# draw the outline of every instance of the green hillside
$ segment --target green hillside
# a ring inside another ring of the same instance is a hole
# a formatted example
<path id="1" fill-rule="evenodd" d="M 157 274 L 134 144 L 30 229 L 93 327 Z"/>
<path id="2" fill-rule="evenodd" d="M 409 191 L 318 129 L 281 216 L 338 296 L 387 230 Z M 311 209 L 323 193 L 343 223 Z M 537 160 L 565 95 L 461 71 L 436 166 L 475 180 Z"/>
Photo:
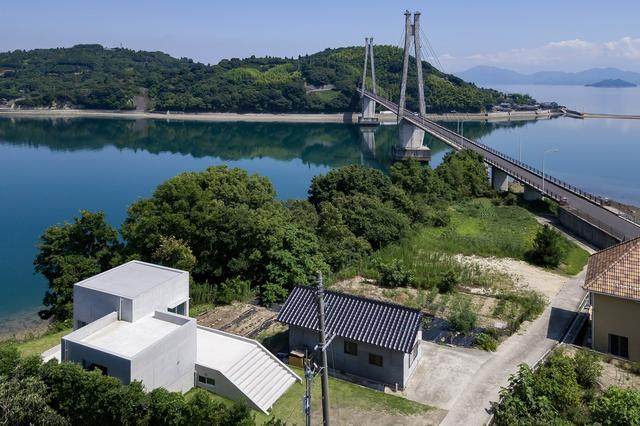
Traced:
<path id="1" fill-rule="evenodd" d="M 0 104 L 15 104 L 21 107 L 69 107 L 93 109 L 133 109 L 142 105 L 147 109 L 160 111 L 273 112 L 338 112 L 358 109 L 358 97 L 355 91 L 361 78 L 364 49 L 360 47 L 331 49 L 294 59 L 270 57 L 222 60 L 217 65 L 207 65 L 185 58 L 177 59 L 161 52 L 136 51 L 122 48 L 107 49 L 99 45 L 78 45 L 71 48 L 41 49 L 0 53 Z M 509 99 L 495 90 L 481 89 L 454 76 L 442 73 L 424 62 L 428 110 L 435 112 L 462 111 L 482 111 L 488 106 Z M 402 53 L 399 48 L 390 46 L 375 46 L 378 85 L 380 92 L 394 99 L 398 98 Z M 409 107 L 415 108 L 415 70 L 412 66 L 408 94 Z M 312 91 L 324 85 L 323 90 Z"/>

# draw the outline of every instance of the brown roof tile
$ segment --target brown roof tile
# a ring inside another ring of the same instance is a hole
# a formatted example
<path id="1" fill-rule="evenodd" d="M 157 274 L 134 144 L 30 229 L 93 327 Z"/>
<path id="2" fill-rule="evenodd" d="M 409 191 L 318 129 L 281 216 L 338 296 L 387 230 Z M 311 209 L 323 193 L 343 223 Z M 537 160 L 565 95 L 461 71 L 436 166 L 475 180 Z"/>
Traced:
<path id="1" fill-rule="evenodd" d="M 613 246 L 592 255 L 589 259 L 584 286 L 586 290 L 634 300 L 640 300 L 640 237 Z"/>

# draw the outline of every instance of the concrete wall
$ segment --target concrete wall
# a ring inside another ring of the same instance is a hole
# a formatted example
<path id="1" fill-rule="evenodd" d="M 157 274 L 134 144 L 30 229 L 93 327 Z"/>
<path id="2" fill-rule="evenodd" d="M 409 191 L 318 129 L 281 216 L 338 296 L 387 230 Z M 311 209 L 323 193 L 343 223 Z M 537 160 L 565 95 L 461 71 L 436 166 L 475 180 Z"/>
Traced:
<path id="1" fill-rule="evenodd" d="M 417 363 L 409 365 L 409 359 L 410 355 L 403 352 L 386 349 L 360 342 L 356 342 L 358 347 L 357 355 L 351 355 L 344 352 L 344 339 L 336 336 L 329 347 L 327 354 L 329 367 L 337 371 L 354 375 L 369 379 L 395 387 L 403 388 L 406 384 Z M 310 353 L 318 341 L 318 332 L 294 326 L 289 327 L 289 344 L 291 349 L 302 349 L 307 348 Z M 383 367 L 369 364 L 369 353 L 381 355 L 383 359 Z"/>
<path id="2" fill-rule="evenodd" d="M 223 374 L 216 370 L 200 365 L 196 365 L 195 369 L 196 373 L 195 380 L 195 385 L 214 392 L 229 399 L 240 403 L 244 403 L 258 411 L 263 411 L 255 404 L 231 382 Z M 215 385 L 213 386 L 200 384 L 196 376 L 201 375 L 215 379 Z"/>
<path id="3" fill-rule="evenodd" d="M 118 312 L 122 306 L 121 319 L 125 321 L 132 321 L 132 301 L 118 296 L 79 286 L 73 286 L 73 325 L 74 329 L 78 329 L 78 322 L 81 321 L 87 324 L 91 323 L 97 320 L 112 312 Z"/>
<path id="4" fill-rule="evenodd" d="M 609 247 L 620 242 L 620 241 L 599 228 L 589 223 L 583 219 L 577 216 L 566 209 L 561 207 L 558 212 L 558 217 L 561 224 L 575 234 L 601 249 Z"/>
<path id="5" fill-rule="evenodd" d="M 499 192 L 505 192 L 509 190 L 508 176 L 505 172 L 494 167 L 491 167 L 491 182 L 493 189 Z"/>
<path id="6" fill-rule="evenodd" d="M 592 320 L 593 348 L 598 351 L 605 353 L 609 353 L 609 346 L 608 335 L 612 334 L 628 338 L 629 359 L 633 361 L 640 361 L 640 329 L 639 325 L 640 311 L 640 303 L 634 301 L 600 294 L 592 293 Z"/>
<path id="7" fill-rule="evenodd" d="M 407 354 L 404 354 L 403 372 L 403 376 L 404 382 L 403 387 L 406 385 L 410 377 L 412 376 L 416 369 L 422 356 L 422 348 L 420 344 L 422 337 L 422 332 L 420 329 L 417 334 L 416 339 L 414 342 L 414 346 L 417 345 L 418 351 L 416 358 L 412 361 L 411 357 L 411 353 Z"/>
<path id="8" fill-rule="evenodd" d="M 106 367 L 108 375 L 119 379 L 126 384 L 130 383 L 131 379 L 131 361 L 126 358 L 91 346 L 80 342 L 81 339 L 97 331 L 110 323 L 117 321 L 117 313 L 113 312 L 88 325 L 65 336 L 61 340 L 61 352 L 62 360 L 81 364 L 84 368 L 89 368 L 92 363 Z"/>
<path id="9" fill-rule="evenodd" d="M 131 367 L 131 379 L 142 381 L 146 390 L 150 391 L 158 387 L 164 387 L 171 391 L 187 392 L 193 385 L 193 374 L 195 366 L 197 346 L 196 339 L 196 320 L 174 314 L 162 312 L 155 312 L 154 317 L 181 325 L 179 329 L 173 331 L 162 339 L 137 354 L 132 358 Z"/>
<path id="10" fill-rule="evenodd" d="M 189 281 L 188 274 L 181 274 L 175 278 L 159 285 L 135 298 L 133 302 L 133 309 L 132 322 L 138 319 L 156 311 L 165 311 L 169 308 L 187 300 L 187 308 L 186 312 L 188 312 L 189 289 Z"/>

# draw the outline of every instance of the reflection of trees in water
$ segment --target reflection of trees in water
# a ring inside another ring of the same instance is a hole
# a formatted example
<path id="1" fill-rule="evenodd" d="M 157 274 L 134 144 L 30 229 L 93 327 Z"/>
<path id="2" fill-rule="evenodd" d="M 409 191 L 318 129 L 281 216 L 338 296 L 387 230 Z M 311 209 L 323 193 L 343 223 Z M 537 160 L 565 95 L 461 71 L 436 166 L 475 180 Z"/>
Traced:
<path id="1" fill-rule="evenodd" d="M 338 124 L 266 123 L 218 123 L 152 120 L 133 120 L 82 118 L 65 119 L 0 119 L 0 143 L 5 143 L 38 147 L 43 146 L 55 151 L 96 150 L 111 146 L 121 149 L 143 150 L 155 154 L 164 152 L 202 157 L 210 156 L 228 160 L 235 160 L 265 157 L 281 160 L 301 159 L 305 163 L 335 167 L 360 162 L 379 168 L 386 168 L 391 162 L 391 147 L 398 142 L 398 126 L 383 126 L 373 129 L 374 137 L 365 138 L 357 126 Z M 503 126 L 523 126 L 523 122 L 499 123 L 466 122 L 465 135 L 472 138 L 479 138 Z M 426 135 L 425 142 L 432 150 L 432 154 L 449 149 L 445 144 Z M 445 124 L 455 130 L 456 122 Z"/>

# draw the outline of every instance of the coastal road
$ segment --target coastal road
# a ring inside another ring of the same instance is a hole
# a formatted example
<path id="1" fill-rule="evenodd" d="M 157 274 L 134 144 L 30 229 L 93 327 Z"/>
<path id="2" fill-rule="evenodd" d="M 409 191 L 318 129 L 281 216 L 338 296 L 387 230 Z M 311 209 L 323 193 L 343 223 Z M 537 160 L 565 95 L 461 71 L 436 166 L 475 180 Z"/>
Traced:
<path id="1" fill-rule="evenodd" d="M 491 403 L 498 400 L 500 388 L 507 385 L 509 376 L 517 372 L 518 366 L 522 363 L 533 365 L 549 350 L 553 348 L 562 337 L 571 324 L 578 308 L 586 293 L 582 288 L 585 272 L 585 270 L 566 284 L 556 295 L 540 317 L 531 323 L 524 329 L 513 335 L 500 345 L 498 351 L 481 364 L 473 378 L 462 390 L 448 408 L 448 413 L 441 424 L 445 426 L 472 425 L 484 425 L 490 418 Z"/>

